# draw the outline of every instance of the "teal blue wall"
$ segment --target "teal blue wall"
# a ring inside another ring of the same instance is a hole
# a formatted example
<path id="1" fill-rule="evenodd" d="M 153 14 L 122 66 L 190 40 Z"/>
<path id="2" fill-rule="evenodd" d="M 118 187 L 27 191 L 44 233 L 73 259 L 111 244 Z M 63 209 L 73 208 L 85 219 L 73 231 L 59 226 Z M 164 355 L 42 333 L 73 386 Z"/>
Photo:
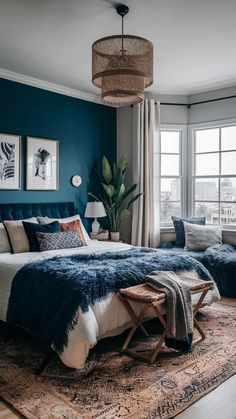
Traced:
<path id="1" fill-rule="evenodd" d="M 116 159 L 116 109 L 58 94 L 3 79 L 0 79 L 0 132 L 4 133 L 17 134 L 23 136 L 22 143 L 22 191 L 0 191 L 0 203 L 27 202 L 49 202 L 74 201 L 80 213 L 83 213 L 87 200 L 87 192 L 93 187 L 92 170 L 94 166 L 99 167 L 103 153 L 107 155 L 112 161 Z M 26 141 L 26 135 L 54 139 L 59 139 L 60 160 L 59 171 L 59 191 L 25 191 L 25 163 Z M 84 181 L 78 189 L 70 185 L 70 177 L 75 174 L 79 174 Z"/>

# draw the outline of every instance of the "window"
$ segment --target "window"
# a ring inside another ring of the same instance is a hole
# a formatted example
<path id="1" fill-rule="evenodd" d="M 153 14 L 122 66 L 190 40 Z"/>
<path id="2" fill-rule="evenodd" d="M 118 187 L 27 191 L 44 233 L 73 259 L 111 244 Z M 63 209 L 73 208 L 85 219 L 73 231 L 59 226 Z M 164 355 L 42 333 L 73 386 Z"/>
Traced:
<path id="1" fill-rule="evenodd" d="M 193 197 L 193 212 L 195 216 L 206 216 L 207 223 L 212 224 L 232 225 L 236 226 L 236 124 L 229 126 L 221 126 L 212 128 L 194 129 L 194 138 L 193 181 L 192 185 Z"/>
<path id="2" fill-rule="evenodd" d="M 189 138 L 187 138 L 185 126 L 173 125 L 162 126 L 161 131 L 160 147 L 155 154 L 155 175 L 160 181 L 160 195 L 161 227 L 173 226 L 171 216 L 206 216 L 206 224 L 219 224 L 236 230 L 236 121 L 230 121 L 231 125 L 222 121 L 216 126 L 210 123 L 192 126 L 189 132 Z"/>
<path id="3" fill-rule="evenodd" d="M 166 129 L 162 128 L 161 133 L 160 150 L 156 154 L 156 169 L 160 168 L 160 189 L 161 225 L 167 225 L 172 223 L 171 218 L 172 215 L 177 216 L 181 216 L 183 211 L 183 197 L 182 182 L 183 142 L 183 134 L 181 129 Z"/>

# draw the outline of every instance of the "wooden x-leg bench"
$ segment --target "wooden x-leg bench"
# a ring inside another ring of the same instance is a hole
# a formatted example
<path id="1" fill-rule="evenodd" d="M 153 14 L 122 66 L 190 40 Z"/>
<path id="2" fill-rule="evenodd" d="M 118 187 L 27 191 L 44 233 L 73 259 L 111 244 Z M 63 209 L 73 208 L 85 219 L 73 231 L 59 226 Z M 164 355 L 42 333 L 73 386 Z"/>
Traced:
<path id="1" fill-rule="evenodd" d="M 118 295 L 130 316 L 133 325 L 122 347 L 122 352 L 128 353 L 132 356 L 145 359 L 151 362 L 151 363 L 155 361 L 160 350 L 165 340 L 167 323 L 165 317 L 166 296 L 165 294 L 154 289 L 150 286 L 146 284 L 139 285 L 119 290 Z M 151 310 L 154 311 L 155 315 L 160 321 L 164 329 L 164 330 L 155 347 L 149 354 L 137 351 L 128 347 L 130 342 L 133 337 L 136 330 L 139 326 L 146 337 L 150 336 L 142 323 L 147 319 L 147 312 Z M 189 287 L 191 294 L 199 294 L 199 297 L 193 305 L 193 317 L 194 325 L 201 337 L 193 341 L 193 346 L 205 339 L 205 335 L 203 331 L 195 317 L 200 308 L 204 306 L 204 299 L 208 292 L 213 289 L 213 281 L 200 281 L 196 283 L 196 279 L 191 278 L 184 276 L 179 276 L 181 280 L 184 280 Z M 135 302 L 144 305 L 139 315 L 136 314 L 131 304 Z"/>

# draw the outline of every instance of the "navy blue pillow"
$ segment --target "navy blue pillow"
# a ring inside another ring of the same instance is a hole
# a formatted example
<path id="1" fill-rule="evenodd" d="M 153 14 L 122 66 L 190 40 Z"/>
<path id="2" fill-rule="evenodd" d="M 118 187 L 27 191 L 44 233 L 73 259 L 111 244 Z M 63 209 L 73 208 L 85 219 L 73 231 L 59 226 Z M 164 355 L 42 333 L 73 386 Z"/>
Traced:
<path id="1" fill-rule="evenodd" d="M 206 219 L 205 217 L 191 218 L 181 218 L 173 216 L 171 217 L 174 225 L 176 237 L 176 247 L 179 247 L 184 248 L 185 244 L 185 233 L 183 220 L 184 221 L 188 223 L 201 225 L 205 225 L 205 221 Z"/>
<path id="2" fill-rule="evenodd" d="M 56 233 L 61 232 L 60 225 L 58 221 L 55 221 L 51 223 L 47 224 L 39 224 L 22 221 L 25 231 L 29 241 L 29 247 L 31 252 L 41 251 L 40 250 L 40 249 L 36 233 L 38 232 L 43 233 Z"/>

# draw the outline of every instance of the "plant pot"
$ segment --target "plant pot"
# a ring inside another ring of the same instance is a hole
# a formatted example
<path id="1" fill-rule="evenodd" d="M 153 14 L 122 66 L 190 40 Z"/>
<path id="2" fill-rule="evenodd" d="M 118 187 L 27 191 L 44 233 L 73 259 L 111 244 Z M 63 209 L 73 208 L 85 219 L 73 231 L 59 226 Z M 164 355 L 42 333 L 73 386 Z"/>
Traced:
<path id="1" fill-rule="evenodd" d="M 110 235 L 110 237 L 112 241 L 119 242 L 120 238 L 120 232 L 112 232 L 111 230 Z"/>

